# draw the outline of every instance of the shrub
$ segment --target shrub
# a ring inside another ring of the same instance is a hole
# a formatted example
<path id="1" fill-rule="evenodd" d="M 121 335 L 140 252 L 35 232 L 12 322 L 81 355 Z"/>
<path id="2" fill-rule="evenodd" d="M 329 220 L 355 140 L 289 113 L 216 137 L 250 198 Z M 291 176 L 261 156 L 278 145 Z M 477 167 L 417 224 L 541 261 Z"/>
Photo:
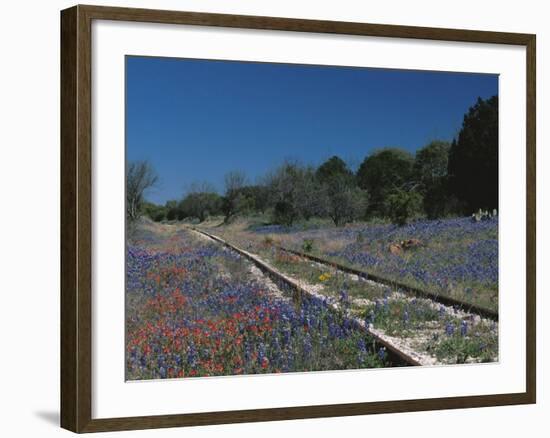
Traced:
<path id="1" fill-rule="evenodd" d="M 314 240 L 312 239 L 304 239 L 302 246 L 303 251 L 307 252 L 311 252 L 313 250 L 314 246 Z"/>
<path id="2" fill-rule="evenodd" d="M 400 226 L 404 225 L 412 218 L 421 212 L 422 198 L 420 194 L 414 191 L 396 190 L 387 197 L 386 202 L 386 210 L 392 222 L 393 223 Z"/>
<path id="3" fill-rule="evenodd" d="M 278 201 L 275 205 L 273 212 L 273 220 L 276 224 L 280 224 L 290 226 L 298 216 L 298 213 L 294 207 L 290 202 L 282 201 Z"/>
<path id="4" fill-rule="evenodd" d="M 361 164 L 357 172 L 357 183 L 360 188 L 366 190 L 369 195 L 369 199 L 368 212 L 370 216 L 384 215 L 386 213 L 384 207 L 385 201 L 395 187 L 403 187 L 411 181 L 414 159 L 410 153 L 402 149 L 396 148 L 386 148 L 381 150 L 376 151 L 367 157 Z"/>

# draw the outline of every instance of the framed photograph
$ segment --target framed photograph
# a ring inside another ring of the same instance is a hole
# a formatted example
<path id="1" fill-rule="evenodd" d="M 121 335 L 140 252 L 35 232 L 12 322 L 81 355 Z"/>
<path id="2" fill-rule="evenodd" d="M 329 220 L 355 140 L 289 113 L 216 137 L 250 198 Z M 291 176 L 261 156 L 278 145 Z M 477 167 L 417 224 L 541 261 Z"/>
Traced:
<path id="1" fill-rule="evenodd" d="M 88 6 L 76 6 L 61 12 L 61 426 L 77 433 L 536 403 L 535 300 L 535 35 L 527 34 Z"/>

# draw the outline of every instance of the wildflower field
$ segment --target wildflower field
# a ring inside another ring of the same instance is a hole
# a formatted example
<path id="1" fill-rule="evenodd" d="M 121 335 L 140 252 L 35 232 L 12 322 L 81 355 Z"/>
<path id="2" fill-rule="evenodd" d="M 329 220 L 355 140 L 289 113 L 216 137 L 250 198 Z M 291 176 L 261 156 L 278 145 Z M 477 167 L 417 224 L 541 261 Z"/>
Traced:
<path id="1" fill-rule="evenodd" d="M 468 302 L 498 312 L 498 218 L 476 222 L 469 218 L 414 222 L 402 227 L 384 224 L 357 224 L 345 227 L 335 227 L 314 225 L 312 230 L 302 226 L 296 228 L 242 223 L 226 227 L 210 227 L 214 232 L 269 261 L 276 269 L 293 278 L 299 279 L 313 291 L 339 303 L 349 316 L 363 320 L 367 326 L 393 338 L 395 344 L 415 351 L 429 364 L 493 362 L 498 360 L 498 323 L 468 312 Z M 414 297 L 403 292 L 281 250 L 280 247 L 293 249 L 319 256 L 328 261 L 333 261 L 434 293 L 449 296 L 465 303 L 462 308 L 441 305 L 432 300 Z M 405 241 L 413 238 L 421 242 L 419 247 L 397 254 L 388 251 L 393 242 Z"/>
<path id="2" fill-rule="evenodd" d="M 288 248 L 310 253 L 330 260 L 437 294 L 441 294 L 498 312 L 498 216 L 482 221 L 476 221 L 469 217 L 438 220 L 423 220 L 400 226 L 389 224 L 356 224 L 344 227 L 320 226 L 314 223 L 310 230 L 303 226 L 287 227 L 276 225 L 253 225 L 241 230 L 226 230 L 225 235 L 245 245 L 272 241 Z M 397 254 L 390 252 L 389 245 L 415 238 L 421 243 L 417 248 Z"/>
<path id="3" fill-rule="evenodd" d="M 350 369 L 393 366 L 384 348 L 378 347 L 370 336 L 356 327 L 346 312 L 335 312 L 329 308 L 327 300 L 304 296 L 300 304 L 295 304 L 286 292 L 269 283 L 239 255 L 199 236 L 181 226 L 154 224 L 139 224 L 127 246 L 126 327 L 126 379 L 131 380 L 172 378 Z"/>
<path id="4" fill-rule="evenodd" d="M 406 366 L 432 366 L 494 362 L 499 361 L 499 116 L 498 75 L 254 62 L 131 56 L 126 58 L 127 95 L 125 184 L 126 196 L 126 379 L 137 380 L 344 370 Z M 396 120 L 408 129 L 393 129 Z"/>

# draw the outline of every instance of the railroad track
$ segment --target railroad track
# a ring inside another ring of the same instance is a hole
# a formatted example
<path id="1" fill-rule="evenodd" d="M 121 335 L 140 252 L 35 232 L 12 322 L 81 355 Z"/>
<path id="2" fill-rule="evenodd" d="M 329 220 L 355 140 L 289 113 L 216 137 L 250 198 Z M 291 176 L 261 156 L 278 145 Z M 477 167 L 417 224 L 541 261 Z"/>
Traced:
<path id="1" fill-rule="evenodd" d="M 275 247 L 280 250 L 333 268 L 347 273 L 356 275 L 362 278 L 376 282 L 415 296 L 432 300 L 449 307 L 457 307 L 468 313 L 473 313 L 485 318 L 498 322 L 498 313 L 489 309 L 468 303 L 446 296 L 433 293 L 409 286 L 402 283 L 360 270 L 356 269 L 312 255 L 280 246 L 276 245 Z"/>
<path id="2" fill-rule="evenodd" d="M 255 255 L 236 246 L 217 236 L 200 229 L 192 227 L 191 230 L 205 236 L 239 254 L 249 260 L 274 282 L 285 289 L 293 291 L 293 296 L 296 301 L 300 301 L 303 297 L 324 298 L 326 297 L 308 290 L 302 286 L 295 280 L 282 273 L 266 262 Z M 365 322 L 359 318 L 349 317 L 350 320 L 356 329 L 362 330 L 374 339 L 378 347 L 384 347 L 389 356 L 390 360 L 398 366 L 412 366 L 433 365 L 434 363 L 426 360 L 423 356 L 411 350 L 396 346 L 394 342 L 388 337 L 378 331 L 366 326 Z M 328 303 L 329 307 L 336 312 L 341 312 L 339 305 L 335 303 Z"/>

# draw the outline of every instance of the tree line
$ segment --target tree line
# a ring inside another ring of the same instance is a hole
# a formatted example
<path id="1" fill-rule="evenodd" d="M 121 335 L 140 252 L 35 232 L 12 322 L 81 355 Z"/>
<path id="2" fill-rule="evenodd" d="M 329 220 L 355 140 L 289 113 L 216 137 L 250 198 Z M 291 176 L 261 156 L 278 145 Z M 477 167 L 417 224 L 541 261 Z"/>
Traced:
<path id="1" fill-rule="evenodd" d="M 224 177 L 224 190 L 221 195 L 209 183 L 193 184 L 181 200 L 170 200 L 164 205 L 156 205 L 143 200 L 143 193 L 157 182 L 156 173 L 147 162 L 131 163 L 127 170 L 127 215 L 130 221 L 144 213 L 156 221 L 194 219 L 202 222 L 210 216 L 223 216 L 225 224 L 237 216 L 257 213 L 269 214 L 273 223 L 288 225 L 315 217 L 331 219 L 336 226 L 358 220 L 376 217 L 387 218 L 400 226 L 415 217 L 439 218 L 455 215 L 471 214 L 481 208 L 489 210 L 498 208 L 498 97 L 494 96 L 486 100 L 479 99 L 464 116 L 461 130 L 452 142 L 433 141 L 421 148 L 413 155 L 404 149 L 393 147 L 376 150 L 365 158 L 355 173 L 339 156 L 333 156 L 317 167 L 289 160 L 265 175 L 256 184 L 250 184 L 242 171 L 231 171 Z"/>

